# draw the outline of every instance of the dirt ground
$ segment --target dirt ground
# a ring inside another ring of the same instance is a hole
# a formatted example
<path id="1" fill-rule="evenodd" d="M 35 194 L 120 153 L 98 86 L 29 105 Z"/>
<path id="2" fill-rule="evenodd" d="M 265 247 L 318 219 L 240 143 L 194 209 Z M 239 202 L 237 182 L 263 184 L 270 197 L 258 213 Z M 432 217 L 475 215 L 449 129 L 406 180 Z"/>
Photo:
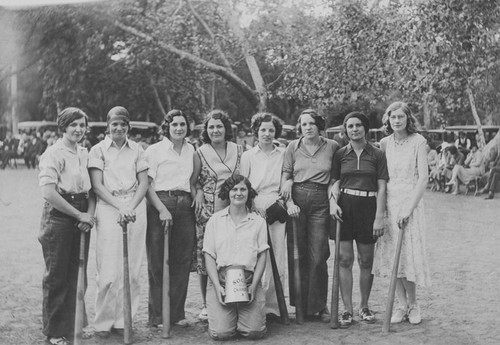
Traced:
<path id="1" fill-rule="evenodd" d="M 331 330 L 329 326 L 318 321 L 309 321 L 301 325 L 295 325 L 293 310 L 290 306 L 292 322 L 288 326 L 277 323 L 268 323 L 268 334 L 261 344 L 398 344 L 500 344 L 499 310 L 500 304 L 500 269 L 498 255 L 500 243 L 500 198 L 486 202 L 482 197 L 466 196 L 456 196 L 428 191 L 425 196 L 428 226 L 428 252 L 432 272 L 433 288 L 417 291 L 423 314 L 423 322 L 416 326 L 407 323 L 391 326 L 390 334 L 384 335 L 381 330 L 389 282 L 379 279 L 374 282 L 371 298 L 371 306 L 376 314 L 377 322 L 373 324 L 356 323 L 347 330 Z M 42 200 L 36 178 L 38 172 L 20 167 L 16 170 L 8 168 L 0 172 L 0 198 L 11 205 L 0 204 L 0 345 L 43 344 L 44 338 L 41 332 L 41 282 L 43 271 L 42 253 L 37 238 L 42 205 Z M 201 301 L 196 274 L 191 276 L 186 309 L 190 328 L 172 328 L 172 337 L 167 340 L 162 339 L 160 331 L 147 328 L 147 266 L 143 262 L 141 308 L 134 322 L 135 344 L 213 344 L 206 332 L 207 324 L 196 320 Z M 89 320 L 94 316 L 95 282 L 95 238 L 92 238 L 90 259 L 88 268 L 89 286 L 86 296 Z M 91 339 L 84 341 L 84 345 L 99 344 L 121 344 L 123 339 L 113 336 L 107 340 Z M 359 303 L 359 293 L 355 283 L 354 302 Z M 239 339 L 225 343 L 232 344 L 248 341 Z M 328 264 L 332 272 L 332 258 Z"/>

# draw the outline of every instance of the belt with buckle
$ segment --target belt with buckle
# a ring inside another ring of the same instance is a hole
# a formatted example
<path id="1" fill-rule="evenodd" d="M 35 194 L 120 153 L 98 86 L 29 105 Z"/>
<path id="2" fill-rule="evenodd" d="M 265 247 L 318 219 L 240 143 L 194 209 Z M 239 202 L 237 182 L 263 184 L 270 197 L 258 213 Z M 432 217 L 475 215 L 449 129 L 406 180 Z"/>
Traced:
<path id="1" fill-rule="evenodd" d="M 377 196 L 377 192 L 371 191 L 363 191 L 345 188 L 344 187 L 341 191 L 342 193 L 351 195 L 355 196 L 368 197 L 373 197 Z"/>
<path id="2" fill-rule="evenodd" d="M 80 201 L 88 199 L 88 193 L 78 193 L 70 194 L 72 193 L 69 193 L 65 194 L 60 194 L 65 200 L 70 201 Z"/>
<path id="3" fill-rule="evenodd" d="M 190 195 L 190 193 L 185 191 L 179 190 L 171 190 L 167 191 L 157 191 L 157 194 L 166 194 L 170 196 L 177 196 Z"/>

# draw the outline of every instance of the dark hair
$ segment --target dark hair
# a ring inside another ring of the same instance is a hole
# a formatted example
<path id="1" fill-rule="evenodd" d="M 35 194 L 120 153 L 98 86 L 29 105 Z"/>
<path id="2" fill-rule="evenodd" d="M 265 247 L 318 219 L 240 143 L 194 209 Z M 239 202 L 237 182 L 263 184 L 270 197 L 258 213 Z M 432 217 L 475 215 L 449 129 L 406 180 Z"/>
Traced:
<path id="1" fill-rule="evenodd" d="M 297 134 L 302 135 L 300 123 L 303 115 L 310 115 L 315 121 L 315 123 L 319 131 L 321 131 L 325 130 L 326 126 L 326 122 L 323 116 L 319 115 L 315 110 L 311 109 L 306 109 L 301 112 L 301 113 L 298 119 L 296 129 L 297 127 Z"/>
<path id="2" fill-rule="evenodd" d="M 86 127 L 88 127 L 88 117 L 85 112 L 84 113 L 81 109 L 74 107 L 68 107 L 63 110 L 58 114 L 57 121 L 58 128 L 61 133 L 64 133 L 69 125 L 74 121 L 81 118 L 84 118 Z"/>
<path id="3" fill-rule="evenodd" d="M 397 110 L 402 109 L 404 113 L 407 117 L 407 123 L 406 130 L 408 134 L 418 133 L 417 122 L 416 118 L 412 114 L 411 109 L 407 103 L 398 101 L 391 104 L 387 109 L 383 117 L 382 121 L 385 127 L 387 134 L 391 134 L 394 132 L 390 124 L 389 118 L 392 112 Z"/>
<path id="4" fill-rule="evenodd" d="M 352 112 L 348 114 L 344 118 L 343 122 L 343 126 L 347 133 L 346 125 L 348 120 L 352 118 L 356 118 L 360 120 L 364 128 L 365 132 L 365 136 L 368 135 L 370 127 L 369 120 L 367 116 L 360 112 Z"/>
<path id="5" fill-rule="evenodd" d="M 221 187 L 218 197 L 223 200 L 229 199 L 229 193 L 235 186 L 243 181 L 248 189 L 248 198 L 246 202 L 246 206 L 251 210 L 253 203 L 253 199 L 257 196 L 257 192 L 253 189 L 250 182 L 247 178 L 239 174 L 235 174 L 225 180 Z"/>
<path id="6" fill-rule="evenodd" d="M 281 120 L 275 115 L 271 113 L 265 112 L 261 112 L 254 115 L 251 120 L 251 128 L 254 135 L 258 138 L 258 132 L 262 123 L 265 122 L 271 122 L 275 128 L 275 139 L 279 138 L 281 135 L 283 125 Z"/>
<path id="7" fill-rule="evenodd" d="M 170 135 L 169 131 L 170 125 L 173 121 L 175 116 L 181 116 L 185 119 L 187 127 L 186 136 L 187 137 L 191 136 L 190 120 L 187 115 L 182 112 L 181 110 L 173 109 L 167 113 L 164 118 L 160 126 L 162 131 L 163 135 L 169 139 L 170 139 Z"/>
<path id="8" fill-rule="evenodd" d="M 203 143 L 211 143 L 210 139 L 207 132 L 208 122 L 213 119 L 214 120 L 221 120 L 224 126 L 225 130 L 225 137 L 224 135 L 226 141 L 230 141 L 232 138 L 232 131 L 231 122 L 228 114 L 221 110 L 217 109 L 208 113 L 205 118 L 204 123 L 203 131 L 201 136 Z"/>
<path id="9" fill-rule="evenodd" d="M 456 155 L 458 152 L 458 150 L 456 146 L 452 145 L 451 146 L 447 146 L 445 150 L 449 150 L 447 151 L 451 153 L 449 154 Z"/>

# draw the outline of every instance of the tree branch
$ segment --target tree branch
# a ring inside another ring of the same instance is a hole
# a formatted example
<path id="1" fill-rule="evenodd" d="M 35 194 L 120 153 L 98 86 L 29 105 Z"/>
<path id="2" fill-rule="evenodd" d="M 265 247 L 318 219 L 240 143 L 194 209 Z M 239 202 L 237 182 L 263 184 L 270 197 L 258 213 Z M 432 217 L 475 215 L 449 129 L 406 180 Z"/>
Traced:
<path id="1" fill-rule="evenodd" d="M 119 21 L 114 21 L 114 25 L 120 29 L 134 36 L 141 38 L 148 42 L 155 44 L 169 52 L 176 55 L 180 58 L 189 60 L 193 63 L 198 64 L 212 72 L 219 75 L 226 80 L 240 92 L 249 102 L 255 108 L 259 103 L 259 94 L 254 90 L 243 80 L 226 67 L 215 64 L 183 50 L 179 49 L 172 45 L 162 41 L 157 40 L 151 35 L 124 24 Z"/>
<path id="2" fill-rule="evenodd" d="M 219 56 L 222 60 L 225 66 L 231 71 L 233 71 L 231 66 L 224 53 L 222 50 L 221 46 L 217 43 L 216 37 L 215 35 L 206 22 L 198 13 L 194 8 L 191 3 L 190 0 L 185 0 L 186 4 L 187 4 L 189 9 L 198 22 L 199 22 L 211 38 L 217 52 Z"/>

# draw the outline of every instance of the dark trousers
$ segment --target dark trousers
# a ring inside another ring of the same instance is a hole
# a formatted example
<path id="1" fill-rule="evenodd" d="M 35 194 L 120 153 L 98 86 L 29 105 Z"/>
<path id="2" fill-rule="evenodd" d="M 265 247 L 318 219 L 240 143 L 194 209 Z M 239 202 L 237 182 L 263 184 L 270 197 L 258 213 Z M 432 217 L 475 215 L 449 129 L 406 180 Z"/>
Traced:
<path id="1" fill-rule="evenodd" d="M 297 221 L 298 228 L 298 248 L 300 267 L 302 299 L 304 304 L 303 308 L 307 315 L 312 315 L 323 310 L 327 304 L 328 280 L 327 263 L 330 253 L 328 239 L 329 213 L 329 205 L 326 186 L 309 183 L 303 184 L 294 184 L 292 191 L 292 196 L 294 201 L 300 208 L 300 215 Z M 288 252 L 289 262 L 293 255 L 293 237 L 289 231 L 287 237 L 288 241 Z M 293 273 L 293 265 L 289 265 L 289 281 L 292 285 L 294 280 Z M 295 305 L 294 289 L 290 285 L 290 297 L 291 305 Z M 290 230 L 293 228 L 286 226 Z"/>
<path id="2" fill-rule="evenodd" d="M 42 215 L 40 232 L 39 237 L 45 262 L 45 270 L 42 283 L 43 293 L 43 334 L 49 337 L 71 337 L 74 333 L 77 281 L 78 277 L 80 242 L 81 231 L 76 226 L 77 220 L 58 211 L 50 203 L 45 203 Z M 85 259 L 85 289 L 87 284 L 86 268 L 88 259 L 90 232 L 86 234 Z M 87 211 L 87 201 L 83 200 L 71 204 L 81 211 Z M 84 325 L 87 325 L 86 313 L 84 311 Z"/>
<path id="3" fill-rule="evenodd" d="M 185 318 L 185 312 L 184 307 L 187 294 L 193 248 L 195 243 L 195 222 L 194 211 L 191 207 L 192 199 L 189 193 L 183 193 L 177 196 L 168 194 L 168 192 L 156 192 L 160 199 L 172 215 L 173 220 L 171 229 L 169 251 L 170 295 L 170 314 L 171 324 Z M 162 324 L 162 288 L 164 253 L 164 227 L 160 221 L 158 212 L 153 206 L 149 205 L 147 215 L 147 227 L 146 244 L 148 264 L 149 290 L 149 324 L 154 325 Z"/>
<path id="4" fill-rule="evenodd" d="M 500 179 L 500 167 L 492 167 L 489 172 L 488 175 L 487 185 L 486 186 L 488 190 L 492 193 L 494 193 L 497 183 Z"/>

